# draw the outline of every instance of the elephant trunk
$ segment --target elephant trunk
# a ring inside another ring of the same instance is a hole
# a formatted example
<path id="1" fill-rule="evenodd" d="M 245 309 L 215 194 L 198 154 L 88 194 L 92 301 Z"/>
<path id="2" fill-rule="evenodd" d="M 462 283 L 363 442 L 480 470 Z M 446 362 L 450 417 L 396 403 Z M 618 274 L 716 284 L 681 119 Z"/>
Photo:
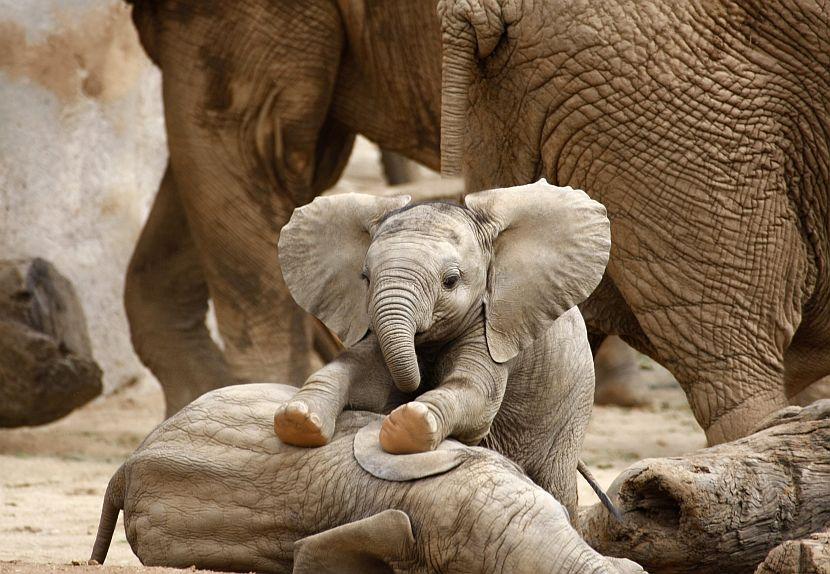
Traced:
<path id="1" fill-rule="evenodd" d="M 472 25 L 467 21 L 451 14 L 445 14 L 444 19 L 442 70 L 441 138 L 441 174 L 447 176 L 461 175 L 463 149 L 465 136 L 466 120 L 469 103 L 468 93 L 473 77 L 477 45 L 475 32 Z"/>
<path id="2" fill-rule="evenodd" d="M 420 374 L 414 341 L 416 331 L 415 306 L 411 296 L 405 296 L 398 291 L 384 294 L 377 298 L 373 309 L 374 328 L 388 369 L 397 388 L 403 392 L 414 392 L 420 386 Z"/>

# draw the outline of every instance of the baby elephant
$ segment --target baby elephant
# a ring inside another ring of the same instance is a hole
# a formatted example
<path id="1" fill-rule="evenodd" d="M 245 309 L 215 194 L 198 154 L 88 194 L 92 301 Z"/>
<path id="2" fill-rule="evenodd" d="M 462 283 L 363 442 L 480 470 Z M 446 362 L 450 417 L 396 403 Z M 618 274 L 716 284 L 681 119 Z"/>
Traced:
<path id="1" fill-rule="evenodd" d="M 196 567 L 223 571 L 310 574 L 441 573 L 602 573 L 643 572 L 635 563 L 603 557 L 590 548 L 569 524 L 565 510 L 553 497 L 526 479 L 515 465 L 488 449 L 467 447 L 449 440 L 433 452 L 409 455 L 388 455 L 377 443 L 381 416 L 364 412 L 343 412 L 327 446 L 311 450 L 284 445 L 271 431 L 271 415 L 279 402 L 290 399 L 296 388 L 272 384 L 253 384 L 223 388 L 206 394 L 156 428 L 114 475 L 107 490 L 92 559 L 103 564 L 119 513 L 122 508 L 127 539 L 142 563 L 147 566 Z"/>
<path id="2" fill-rule="evenodd" d="M 276 434 L 287 444 L 316 447 L 330 442 L 336 418 L 346 405 L 382 413 L 399 404 L 383 422 L 379 441 L 388 453 L 417 453 L 432 450 L 448 435 L 473 446 L 481 441 L 521 465 L 531 478 L 575 511 L 577 463 L 591 408 L 594 382 L 593 364 L 583 319 L 576 305 L 589 296 L 601 278 L 610 252 L 610 230 L 604 207 L 576 189 L 554 187 L 542 180 L 534 184 L 467 195 L 464 206 L 446 203 L 407 205 L 409 197 L 385 198 L 353 194 L 319 198 L 296 210 L 279 237 L 280 261 L 286 284 L 298 304 L 319 318 L 351 348 L 309 378 L 294 398 L 277 409 L 274 421 Z M 426 392 L 415 397 L 422 382 Z"/>

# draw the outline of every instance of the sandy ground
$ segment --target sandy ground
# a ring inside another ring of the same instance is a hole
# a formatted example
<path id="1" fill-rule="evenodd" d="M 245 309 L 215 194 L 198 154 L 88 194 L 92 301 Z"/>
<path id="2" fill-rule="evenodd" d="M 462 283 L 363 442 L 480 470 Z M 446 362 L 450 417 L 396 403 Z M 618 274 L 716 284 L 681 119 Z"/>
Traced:
<path id="1" fill-rule="evenodd" d="M 163 574 L 171 571 L 163 569 L 141 569 L 126 540 L 120 518 L 107 561 L 108 568 L 71 566 L 72 561 L 84 563 L 89 556 L 97 527 L 102 497 L 111 474 L 163 416 L 163 400 L 160 388 L 154 381 L 147 380 L 100 399 L 60 421 L 47 426 L 0 431 L 0 574 L 39 574 L 51 572 L 134 574 Z M 706 439 L 691 415 L 682 392 L 662 368 L 652 366 L 640 372 L 652 389 L 654 405 L 646 409 L 595 408 L 582 456 L 603 486 L 607 487 L 622 470 L 635 461 L 649 457 L 680 455 L 704 446 Z M 346 175 L 337 186 L 337 191 L 359 191 L 378 184 L 377 151 L 361 140 Z M 597 500 L 585 482 L 580 481 L 580 504 L 592 504 Z"/>

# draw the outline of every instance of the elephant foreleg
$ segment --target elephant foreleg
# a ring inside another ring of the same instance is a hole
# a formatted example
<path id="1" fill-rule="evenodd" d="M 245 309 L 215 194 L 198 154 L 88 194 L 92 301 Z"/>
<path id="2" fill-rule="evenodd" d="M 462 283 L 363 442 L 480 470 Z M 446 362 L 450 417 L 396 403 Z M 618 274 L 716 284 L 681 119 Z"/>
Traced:
<path id="1" fill-rule="evenodd" d="M 161 29 L 159 61 L 163 70 L 165 111 L 171 160 L 183 205 L 214 307 L 229 369 L 239 381 L 299 384 L 313 371 L 316 361 L 313 351 L 313 329 L 310 317 L 295 304 L 286 289 L 278 263 L 278 235 L 295 207 L 309 201 L 336 181 L 348 158 L 355 135 L 329 115 L 330 98 L 336 84 L 342 46 L 342 23 L 336 7 L 324 1 L 278 3 L 255 0 L 218 6 L 210 10 L 193 9 L 190 19 L 171 19 Z"/>
<path id="2" fill-rule="evenodd" d="M 343 352 L 331 362 L 310 376 L 303 386 L 292 398 L 277 409 L 274 419 L 274 431 L 284 443 L 300 446 L 322 446 L 330 441 L 334 433 L 336 420 L 347 404 L 360 410 L 383 411 L 392 394 L 394 387 L 375 336 L 370 333 L 366 338 Z"/>
<path id="3" fill-rule="evenodd" d="M 451 349 L 441 361 L 446 368 L 438 367 L 439 386 L 422 394 L 414 401 L 405 404 L 393 410 L 384 421 L 380 435 L 380 443 L 386 451 L 392 453 L 408 453 L 423 452 L 435 449 L 442 440 L 449 436 L 468 444 L 476 444 L 487 435 L 502 403 L 508 379 L 508 368 L 503 364 L 494 363 L 489 355 L 482 335 Z"/>
<path id="4" fill-rule="evenodd" d="M 384 150 L 381 150 L 380 155 L 381 164 L 386 182 L 391 186 L 401 185 L 413 182 L 417 179 L 417 170 L 415 165 L 411 161 L 397 153 Z"/>
<path id="5" fill-rule="evenodd" d="M 125 285 L 125 304 L 134 347 L 142 362 L 154 373 L 164 391 L 168 417 L 205 392 L 235 383 L 219 349 L 212 339 L 205 323 L 209 297 L 206 283 L 169 165 L 130 262 Z"/>
<path id="6" fill-rule="evenodd" d="M 693 216 L 670 207 L 671 201 L 652 201 L 636 220 L 621 216 L 614 221 L 616 236 L 622 239 L 613 250 L 608 270 L 653 346 L 652 357 L 671 371 L 685 391 L 692 411 L 712 445 L 746 436 L 768 414 L 786 405 L 784 356 L 801 321 L 803 304 L 810 295 L 809 273 L 810 259 L 783 181 L 753 163 L 733 169 L 761 178 L 743 186 L 688 188 L 676 192 L 658 191 L 658 197 L 705 197 L 706 208 Z M 721 205 L 734 201 L 743 214 L 737 219 Z M 690 254 L 681 262 L 663 254 Z M 683 233 L 667 232 L 671 229 L 683 229 Z"/>
<path id="7" fill-rule="evenodd" d="M 595 354 L 595 361 L 596 383 L 594 398 L 595 404 L 606 405 L 614 405 L 627 407 L 644 405 L 650 403 L 647 388 L 641 377 L 637 352 L 616 336 L 608 336 Z"/>

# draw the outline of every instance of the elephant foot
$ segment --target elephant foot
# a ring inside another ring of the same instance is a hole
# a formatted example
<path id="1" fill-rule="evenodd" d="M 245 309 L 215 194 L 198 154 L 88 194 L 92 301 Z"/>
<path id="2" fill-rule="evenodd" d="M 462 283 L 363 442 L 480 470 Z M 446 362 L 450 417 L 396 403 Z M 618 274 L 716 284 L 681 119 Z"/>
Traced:
<path id="1" fill-rule="evenodd" d="M 435 449 L 443 438 L 440 432 L 437 418 L 424 403 L 414 401 L 398 407 L 385 418 L 381 427 L 380 436 L 380 444 L 385 451 L 392 454 L 410 454 L 430 451 Z"/>
<path id="2" fill-rule="evenodd" d="M 330 441 L 333 429 L 325 429 L 321 417 L 316 413 L 304 401 L 295 400 L 284 403 L 278 408 L 274 417 L 274 428 L 275 432 L 282 442 L 291 445 L 305 447 L 317 447 L 325 445 Z"/>
<path id="3" fill-rule="evenodd" d="M 652 397 L 650 396 L 648 386 L 641 381 L 634 378 L 619 378 L 607 377 L 601 380 L 597 379 L 594 397 L 594 403 L 598 405 L 609 405 L 623 407 L 638 407 L 649 406 L 653 401 Z"/>

